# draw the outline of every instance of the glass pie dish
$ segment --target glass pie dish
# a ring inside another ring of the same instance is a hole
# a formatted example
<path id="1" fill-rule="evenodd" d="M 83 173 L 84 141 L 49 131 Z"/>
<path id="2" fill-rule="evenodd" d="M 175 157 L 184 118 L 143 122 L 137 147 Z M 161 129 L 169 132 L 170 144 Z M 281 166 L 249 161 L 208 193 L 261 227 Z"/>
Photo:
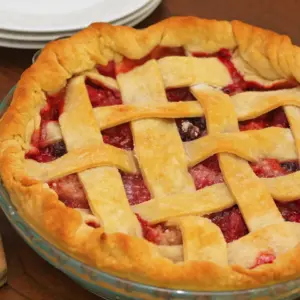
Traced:
<path id="1" fill-rule="evenodd" d="M 0 185 L 0 205 L 5 214 L 15 229 L 28 244 L 42 257 L 52 265 L 60 270 L 83 287 L 93 293 L 106 299 L 196 299 L 201 300 L 234 299 L 238 300 L 255 299 L 296 299 L 300 294 L 300 279 L 290 281 L 261 288 L 237 291 L 203 292 L 195 292 L 184 290 L 177 290 L 160 288 L 122 279 L 108 274 L 87 265 L 71 257 L 59 249 L 53 246 L 35 231 L 19 214 L 17 210 L 11 201 L 3 185 Z M 0 118 L 10 104 L 15 88 L 12 88 L 4 99 L 0 102 Z"/>

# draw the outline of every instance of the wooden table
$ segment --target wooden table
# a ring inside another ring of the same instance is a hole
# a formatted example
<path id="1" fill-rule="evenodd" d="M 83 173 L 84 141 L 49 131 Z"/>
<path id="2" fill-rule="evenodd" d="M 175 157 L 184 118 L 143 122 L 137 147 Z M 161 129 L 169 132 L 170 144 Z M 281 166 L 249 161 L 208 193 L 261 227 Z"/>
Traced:
<path id="1" fill-rule="evenodd" d="M 8 284 L 0 290 L 0 300 L 23 300 L 27 299 L 40 300 L 65 300 L 70 299 L 83 300 L 88 300 L 99 299 L 74 283 L 63 274 L 51 266 L 37 255 L 34 251 L 29 248 L 17 234 L 11 226 L 0 210 L 0 229 L 3 236 L 4 243 L 8 264 Z M 170 16 L 183 15 L 194 15 L 205 18 L 225 19 L 229 20 L 238 19 L 255 25 L 274 30 L 280 33 L 288 34 L 292 39 L 294 43 L 300 45 L 299 15 L 300 3 L 296 0 L 219 0 L 165 0 L 150 17 L 137 27 L 144 27 Z M 16 50 L 0 48 L 0 100 L 4 97 L 12 86 L 16 83 L 20 75 L 31 63 L 31 58 L 35 51 L 27 50 Z"/>

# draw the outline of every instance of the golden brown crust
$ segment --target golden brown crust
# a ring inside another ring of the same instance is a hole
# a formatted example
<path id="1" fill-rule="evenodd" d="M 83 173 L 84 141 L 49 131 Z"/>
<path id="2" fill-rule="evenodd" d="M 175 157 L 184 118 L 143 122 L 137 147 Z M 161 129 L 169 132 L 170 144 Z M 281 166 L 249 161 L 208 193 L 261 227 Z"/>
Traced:
<path id="1" fill-rule="evenodd" d="M 122 55 L 136 60 L 146 55 L 157 45 L 170 46 L 185 46 L 186 49 L 211 53 L 223 48 L 233 49 L 237 48 L 242 58 L 264 78 L 271 80 L 294 77 L 300 82 L 300 49 L 292 45 L 288 37 L 235 21 L 231 23 L 200 19 L 192 17 L 179 17 L 166 20 L 143 30 L 137 30 L 125 27 L 116 27 L 106 24 L 94 24 L 69 39 L 52 42 L 46 46 L 36 63 L 24 72 L 17 86 L 11 106 L 0 121 L 0 169 L 3 182 L 20 213 L 35 229 L 47 239 L 76 258 L 107 272 L 136 281 L 166 287 L 197 290 L 224 290 L 252 288 L 298 277 L 300 273 L 300 246 L 277 258 L 273 264 L 264 265 L 252 270 L 238 266 L 222 267 L 209 262 L 190 261 L 176 264 L 161 256 L 157 248 L 147 241 L 119 233 L 106 235 L 101 228 L 93 229 L 84 224 L 78 211 L 68 208 L 60 201 L 55 193 L 45 184 L 30 178 L 25 171 L 25 150 L 26 126 L 45 103 L 45 93 L 54 93 L 64 87 L 68 79 L 74 75 L 94 68 L 97 63 L 105 64 L 112 59 L 119 59 Z"/>

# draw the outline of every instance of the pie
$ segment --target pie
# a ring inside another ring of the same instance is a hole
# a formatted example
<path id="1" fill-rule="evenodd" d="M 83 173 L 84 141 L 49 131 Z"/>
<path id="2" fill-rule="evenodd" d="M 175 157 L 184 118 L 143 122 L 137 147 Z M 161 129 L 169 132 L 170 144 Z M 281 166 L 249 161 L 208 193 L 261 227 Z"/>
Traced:
<path id="1" fill-rule="evenodd" d="M 48 240 L 72 256 L 103 271 L 128 279 L 156 286 L 194 290 L 227 290 L 252 288 L 297 278 L 300 274 L 300 86 L 300 48 L 293 45 L 288 37 L 239 22 L 205 20 L 192 17 L 177 17 L 163 21 L 144 30 L 113 26 L 108 24 L 94 24 L 70 38 L 53 42 L 46 46 L 36 63 L 24 72 L 18 84 L 10 107 L 0 122 L 0 168 L 2 180 L 13 202 L 27 222 Z"/>

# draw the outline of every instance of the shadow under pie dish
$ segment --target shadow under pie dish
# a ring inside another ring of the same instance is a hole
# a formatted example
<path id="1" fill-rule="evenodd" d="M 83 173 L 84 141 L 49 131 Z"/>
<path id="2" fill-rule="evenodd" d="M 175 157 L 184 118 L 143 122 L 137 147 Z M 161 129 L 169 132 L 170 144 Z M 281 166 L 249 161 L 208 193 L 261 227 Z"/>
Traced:
<path id="1" fill-rule="evenodd" d="M 100 24 L 95 24 L 70 38 L 49 43 L 36 61 L 22 76 L 15 91 L 12 103 L 0 121 L 0 168 L 2 181 L 19 213 L 44 238 L 73 257 L 104 272 L 126 279 L 159 287 L 197 291 L 241 290 L 260 287 L 298 278 L 300 273 L 299 249 L 300 233 L 300 190 L 298 183 L 300 176 L 298 159 L 300 146 L 300 97 L 299 80 L 300 51 L 287 37 L 239 22 L 212 21 L 189 17 L 169 19 L 143 30 Z"/>

